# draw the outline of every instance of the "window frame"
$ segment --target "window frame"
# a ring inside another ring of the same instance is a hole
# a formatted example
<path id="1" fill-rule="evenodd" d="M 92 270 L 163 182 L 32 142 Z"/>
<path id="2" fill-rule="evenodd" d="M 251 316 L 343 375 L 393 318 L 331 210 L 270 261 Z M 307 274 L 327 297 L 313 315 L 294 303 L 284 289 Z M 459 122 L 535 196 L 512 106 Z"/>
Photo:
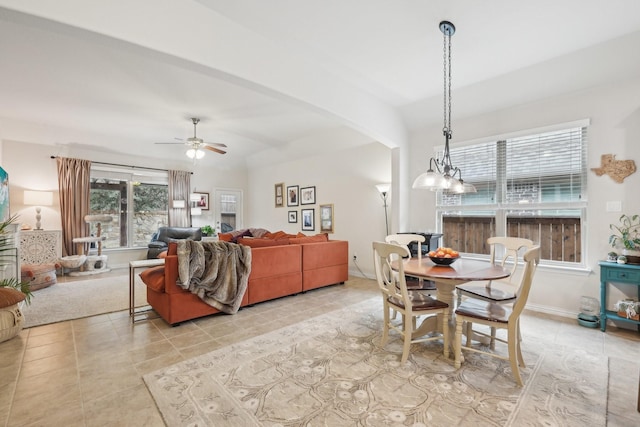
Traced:
<path id="1" fill-rule="evenodd" d="M 498 146 L 498 141 L 505 141 L 559 131 L 568 131 L 572 129 L 581 128 L 581 166 L 580 172 L 581 182 L 579 200 L 574 200 L 530 203 L 522 204 L 507 201 L 507 187 L 513 182 L 511 177 L 506 176 L 507 172 L 507 164 L 498 160 L 498 151 L 496 147 L 496 183 L 494 189 L 493 203 L 464 204 L 464 198 L 460 198 L 461 203 L 455 205 L 443 203 L 447 195 L 439 191 L 436 198 L 436 217 L 437 229 L 442 233 L 444 228 L 443 219 L 448 213 L 457 212 L 452 217 L 465 215 L 471 212 L 482 213 L 495 212 L 495 235 L 507 235 L 507 218 L 512 217 L 514 212 L 536 212 L 552 210 L 561 211 L 576 211 L 576 216 L 580 221 L 580 262 L 558 261 L 547 259 L 540 260 L 542 265 L 574 269 L 583 269 L 587 267 L 587 213 L 588 167 L 587 162 L 589 118 L 576 121 L 489 137 L 462 142 L 451 148 L 452 154 L 467 147 L 472 147 L 493 142 Z M 465 166 L 461 166 L 454 161 L 454 165 L 461 168 L 465 182 L 475 184 L 472 177 L 464 177 Z M 488 259 L 488 255 L 477 253 L 469 253 L 470 256 Z M 435 147 L 436 155 L 440 155 L 445 150 L 443 146 Z M 535 218 L 544 218 L 545 215 L 537 214 Z M 505 169 L 499 171 L 500 162 Z M 541 198 L 543 189 L 538 189 Z M 556 213 L 555 217 L 563 217 Z M 502 192 L 502 198 L 497 192 Z"/>

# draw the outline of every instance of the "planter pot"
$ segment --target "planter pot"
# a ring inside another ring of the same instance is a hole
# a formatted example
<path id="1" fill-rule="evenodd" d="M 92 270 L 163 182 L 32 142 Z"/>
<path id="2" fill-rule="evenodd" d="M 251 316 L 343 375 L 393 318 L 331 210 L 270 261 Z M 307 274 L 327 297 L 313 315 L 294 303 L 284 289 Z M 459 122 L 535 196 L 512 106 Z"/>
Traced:
<path id="1" fill-rule="evenodd" d="M 633 264 L 640 265 L 640 251 L 636 250 L 632 250 L 624 249 L 622 252 L 624 256 L 625 256 L 627 260 L 626 263 L 629 264 Z"/>

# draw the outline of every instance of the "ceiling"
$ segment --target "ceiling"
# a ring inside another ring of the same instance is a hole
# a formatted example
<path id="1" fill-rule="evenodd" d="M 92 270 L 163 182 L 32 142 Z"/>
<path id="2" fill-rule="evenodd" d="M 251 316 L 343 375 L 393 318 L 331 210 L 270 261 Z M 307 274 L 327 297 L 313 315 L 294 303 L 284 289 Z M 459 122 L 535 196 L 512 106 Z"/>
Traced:
<path id="1" fill-rule="evenodd" d="M 199 117 L 198 136 L 209 142 L 220 142 L 228 145 L 226 156 L 208 152 L 202 163 L 225 167 L 296 158 L 377 141 L 391 147 L 403 145 L 412 130 L 442 121 L 442 37 L 437 24 L 447 18 L 458 28 L 452 39 L 453 61 L 453 124 L 462 117 L 503 108 L 640 75 L 640 3 L 636 0 L 542 0 L 533 2 L 454 0 L 423 1 L 353 0 L 296 1 L 292 0 L 186 0 L 165 2 L 113 0 L 99 4 L 70 0 L 44 1 L 0 0 L 0 137 L 6 140 L 52 144 L 51 154 L 62 154 L 70 148 L 88 148 L 114 153 L 188 161 L 181 145 L 154 145 L 192 136 L 191 117 Z"/>

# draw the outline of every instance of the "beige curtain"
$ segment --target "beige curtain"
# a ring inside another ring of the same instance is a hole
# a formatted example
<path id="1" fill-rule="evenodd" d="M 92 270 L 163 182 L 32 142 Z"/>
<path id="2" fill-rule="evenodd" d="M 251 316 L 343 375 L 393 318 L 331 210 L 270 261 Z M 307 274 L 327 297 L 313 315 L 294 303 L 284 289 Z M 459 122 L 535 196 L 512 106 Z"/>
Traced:
<path id="1" fill-rule="evenodd" d="M 190 180 L 191 174 L 190 172 L 169 170 L 169 215 L 168 220 L 169 226 L 187 227 L 191 226 L 190 205 L 189 197 L 190 193 Z M 173 200 L 184 200 L 185 204 L 185 208 L 173 208 Z"/>
<path id="2" fill-rule="evenodd" d="M 89 214 L 90 188 L 90 175 L 91 161 L 78 159 L 57 157 L 57 165 L 59 189 L 59 197 L 62 225 L 62 248 L 63 256 L 69 256 L 75 254 L 75 250 L 72 239 L 78 237 L 87 237 L 89 234 L 89 225 L 85 222 L 84 217 Z"/>

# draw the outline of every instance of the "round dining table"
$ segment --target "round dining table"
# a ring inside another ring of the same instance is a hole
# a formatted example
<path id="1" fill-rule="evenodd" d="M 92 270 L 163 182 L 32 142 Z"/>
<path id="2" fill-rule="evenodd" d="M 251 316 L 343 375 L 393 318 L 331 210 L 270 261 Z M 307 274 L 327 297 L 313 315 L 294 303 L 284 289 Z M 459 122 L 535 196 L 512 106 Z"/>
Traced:
<path id="1" fill-rule="evenodd" d="M 459 258 L 449 266 L 437 265 L 430 258 L 421 256 L 402 260 L 405 275 L 433 281 L 436 286 L 436 298 L 450 305 L 450 316 L 447 320 L 453 325 L 456 297 L 456 286 L 471 281 L 486 281 L 507 278 L 511 272 L 499 265 L 492 264 L 486 261 Z M 440 313 L 437 317 L 431 316 L 423 321 L 411 337 L 416 338 L 435 331 L 442 332 L 443 317 Z M 391 265 L 394 270 L 400 270 L 397 262 Z M 450 326 L 449 331 L 454 332 L 455 328 Z"/>

